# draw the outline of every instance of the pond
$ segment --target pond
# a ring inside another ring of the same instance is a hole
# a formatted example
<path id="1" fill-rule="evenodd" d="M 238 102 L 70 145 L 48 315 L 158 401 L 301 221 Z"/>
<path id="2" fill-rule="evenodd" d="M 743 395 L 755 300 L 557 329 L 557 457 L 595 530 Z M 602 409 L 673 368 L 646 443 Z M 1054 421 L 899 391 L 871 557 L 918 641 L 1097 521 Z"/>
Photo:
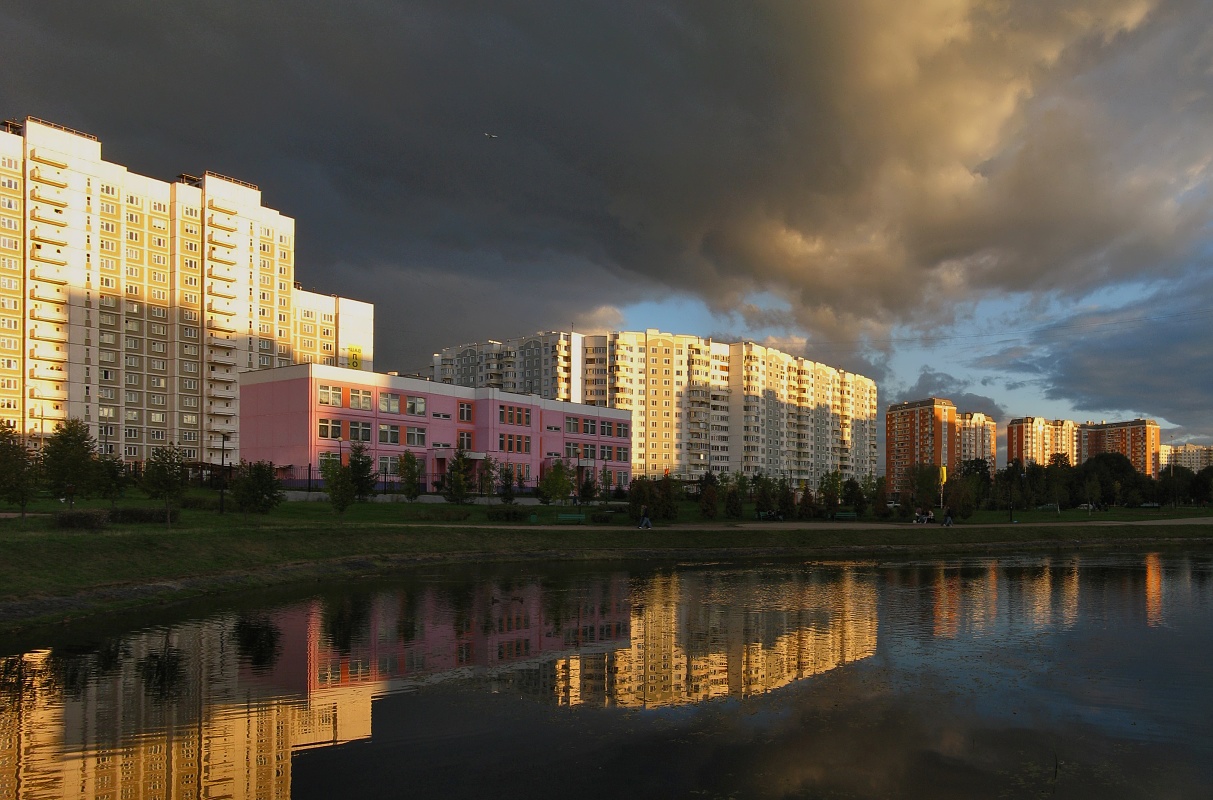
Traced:
<path id="1" fill-rule="evenodd" d="M 168 618 L 104 621 L 0 644 L 0 800 L 402 797 L 895 797 L 918 798 L 1024 797 L 1115 798 L 1205 797 L 1213 778 L 1213 552 L 1069 554 L 878 562 L 550 565 L 431 569 L 383 580 L 229 601 L 224 608 L 170 610 Z"/>

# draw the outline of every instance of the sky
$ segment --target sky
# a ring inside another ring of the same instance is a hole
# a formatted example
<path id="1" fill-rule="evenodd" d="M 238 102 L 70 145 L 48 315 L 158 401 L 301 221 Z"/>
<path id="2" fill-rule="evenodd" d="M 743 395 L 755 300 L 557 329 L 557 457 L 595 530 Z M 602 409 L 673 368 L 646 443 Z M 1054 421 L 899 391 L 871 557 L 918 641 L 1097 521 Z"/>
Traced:
<path id="1" fill-rule="evenodd" d="M 80 2 L 45 0 L 0 5 L 0 115 L 40 117 L 97 135 L 105 158 L 159 179 L 208 169 L 259 184 L 266 204 L 297 220 L 297 279 L 307 288 L 376 303 L 375 368 L 416 371 L 444 346 L 552 329 L 645 329 L 758 341 L 876 379 L 882 404 L 939 395 L 1000 422 L 1023 416 L 1112 421 L 1146 415 L 1163 426 L 1163 441 L 1213 443 L 1213 6 L 1206 0 L 725 0 L 573 2 L 566 0 L 431 0 Z"/>

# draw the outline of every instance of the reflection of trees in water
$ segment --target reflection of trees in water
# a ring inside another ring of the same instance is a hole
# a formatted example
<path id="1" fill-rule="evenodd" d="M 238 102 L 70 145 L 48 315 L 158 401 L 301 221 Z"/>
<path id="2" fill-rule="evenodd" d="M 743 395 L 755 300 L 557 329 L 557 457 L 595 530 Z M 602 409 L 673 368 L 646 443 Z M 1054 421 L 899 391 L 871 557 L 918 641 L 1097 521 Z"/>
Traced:
<path id="1" fill-rule="evenodd" d="M 281 631 L 268 616 L 257 614 L 240 614 L 234 628 L 238 653 L 242 661 L 250 665 L 255 673 L 270 671 L 276 663 L 281 651 Z"/>
<path id="2" fill-rule="evenodd" d="M 322 629 L 324 637 L 332 648 L 343 654 L 350 654 L 355 644 L 365 640 L 369 634 L 370 613 L 372 604 L 371 597 L 362 594 L 325 598 L 322 603 Z"/>
<path id="3" fill-rule="evenodd" d="M 161 700 L 171 700 L 179 698 L 185 690 L 185 655 L 181 650 L 169 644 L 166 637 L 161 649 L 148 652 L 137 664 L 138 672 L 141 678 L 145 693 L 151 697 Z"/>

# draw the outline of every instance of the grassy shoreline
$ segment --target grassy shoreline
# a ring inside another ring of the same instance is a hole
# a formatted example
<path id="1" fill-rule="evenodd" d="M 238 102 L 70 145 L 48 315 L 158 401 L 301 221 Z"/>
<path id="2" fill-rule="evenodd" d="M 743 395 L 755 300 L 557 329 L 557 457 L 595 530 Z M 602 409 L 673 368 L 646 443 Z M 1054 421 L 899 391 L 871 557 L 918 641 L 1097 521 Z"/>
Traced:
<path id="1" fill-rule="evenodd" d="M 173 602 L 209 594 L 290 583 L 381 574 L 422 564 L 537 560 L 734 559 L 762 557 L 859 558 L 921 553 L 925 555 L 1114 547 L 1213 546 L 1213 517 L 1203 516 L 1183 524 L 1165 520 L 1074 519 L 1060 523 L 1049 520 L 1025 520 L 1020 524 L 967 524 L 948 528 L 875 522 L 739 524 L 692 522 L 641 531 L 627 524 L 577 526 L 446 523 L 400 521 L 399 515 L 373 509 L 343 520 L 319 513 L 316 503 L 262 518 L 188 511 L 172 529 L 154 525 L 116 527 L 93 533 L 52 529 L 47 520 L 0 520 L 0 631 L 151 603 Z M 557 512 L 544 512 L 545 523 Z"/>

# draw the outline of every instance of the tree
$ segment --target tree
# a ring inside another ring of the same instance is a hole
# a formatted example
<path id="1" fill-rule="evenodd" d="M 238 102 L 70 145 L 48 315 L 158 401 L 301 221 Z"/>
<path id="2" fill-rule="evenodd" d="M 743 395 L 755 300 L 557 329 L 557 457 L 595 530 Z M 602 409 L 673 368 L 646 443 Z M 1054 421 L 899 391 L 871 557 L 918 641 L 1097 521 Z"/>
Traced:
<path id="1" fill-rule="evenodd" d="M 628 489 L 629 515 L 635 521 L 639 521 L 642 516 L 642 509 L 648 506 L 650 519 L 654 514 L 653 508 L 655 504 L 655 488 L 653 482 L 644 476 L 632 479 Z"/>
<path id="2" fill-rule="evenodd" d="M 1213 500 L 1213 466 L 1203 468 L 1203 469 L 1195 475 L 1192 484 L 1192 490 L 1193 500 L 1202 506 Z"/>
<path id="3" fill-rule="evenodd" d="M 714 482 L 703 486 L 700 491 L 699 506 L 700 515 L 703 519 L 710 520 L 716 520 L 718 511 L 718 494 L 717 487 Z"/>
<path id="4" fill-rule="evenodd" d="M 807 482 L 802 487 L 802 492 L 801 497 L 797 506 L 797 518 L 801 520 L 811 520 L 817 516 L 817 507 L 813 491 L 807 486 Z"/>
<path id="5" fill-rule="evenodd" d="M 343 515 L 345 510 L 356 501 L 356 491 L 350 466 L 343 464 L 337 459 L 327 459 L 321 463 L 320 470 L 330 502 L 333 508 L 339 515 Z"/>
<path id="6" fill-rule="evenodd" d="M 480 462 L 479 467 L 475 475 L 476 480 L 477 492 L 488 500 L 494 493 L 494 489 L 498 476 L 499 462 L 488 455 Z"/>
<path id="7" fill-rule="evenodd" d="M 272 462 L 268 461 L 249 462 L 242 460 L 237 467 L 230 484 L 230 491 L 233 502 L 238 510 L 244 513 L 267 513 L 280 504 L 286 497 L 281 482 L 276 476 Z"/>
<path id="8" fill-rule="evenodd" d="M 361 442 L 351 442 L 348 462 L 348 467 L 356 501 L 365 502 L 376 493 L 377 474 L 374 468 L 373 460 L 365 444 Z"/>
<path id="9" fill-rule="evenodd" d="M 912 491 L 912 500 L 916 506 L 924 508 L 933 508 L 939 503 L 940 487 L 940 467 L 930 464 L 919 464 L 908 467 L 910 479 L 908 483 Z"/>
<path id="10" fill-rule="evenodd" d="M 578 489 L 578 501 L 583 504 L 591 504 L 597 496 L 598 492 L 598 486 L 592 474 L 588 473 Z"/>
<path id="11" fill-rule="evenodd" d="M 862 515 L 867 507 L 867 498 L 860 483 L 855 478 L 849 478 L 843 483 L 842 492 L 842 503 L 851 507 L 857 515 Z"/>
<path id="12" fill-rule="evenodd" d="M 420 462 L 412 452 L 407 451 L 399 457 L 398 470 L 401 490 L 408 502 L 415 502 L 421 494 L 421 479 Z"/>
<path id="13" fill-rule="evenodd" d="M 782 518 L 786 520 L 794 519 L 796 515 L 796 505 L 794 493 L 788 480 L 784 479 L 779 482 L 777 493 L 777 504 L 779 513 Z"/>
<path id="14" fill-rule="evenodd" d="M 508 463 L 502 463 L 498 469 L 499 490 L 498 492 L 503 504 L 513 504 L 515 499 L 515 467 Z"/>
<path id="15" fill-rule="evenodd" d="M 824 474 L 820 477 L 817 495 L 818 502 L 828 516 L 832 516 L 837 509 L 841 500 L 842 488 L 841 472 L 833 471 Z"/>
<path id="16" fill-rule="evenodd" d="M 873 499 L 873 504 L 875 513 L 878 518 L 885 519 L 892 515 L 893 509 L 889 507 L 889 502 L 886 477 L 872 478 L 872 490 L 870 495 Z"/>
<path id="17" fill-rule="evenodd" d="M 89 432 L 87 424 L 79 419 L 73 418 L 57 425 L 53 434 L 45 440 L 42 450 L 42 462 L 45 484 L 56 497 L 67 498 L 70 507 L 74 507 L 74 499 L 77 494 L 86 495 L 90 492 L 95 475 L 96 443 Z"/>
<path id="18" fill-rule="evenodd" d="M 761 473 L 755 475 L 752 481 L 754 499 L 756 510 L 759 514 L 765 514 L 772 511 L 774 499 L 770 480 Z"/>
<path id="19" fill-rule="evenodd" d="M 751 499 L 752 486 L 750 479 L 742 472 L 737 472 L 734 476 L 734 482 L 743 501 Z"/>
<path id="20" fill-rule="evenodd" d="M 472 465 L 464 450 L 460 448 L 455 451 L 454 457 L 449 462 L 443 482 L 444 496 L 448 503 L 463 504 L 468 501 L 470 490 Z"/>
<path id="21" fill-rule="evenodd" d="M 188 485 L 188 474 L 182 450 L 174 444 L 162 447 L 154 448 L 151 455 L 145 463 L 140 487 L 150 498 L 164 500 L 166 526 L 171 526 L 172 506 L 184 496 Z"/>
<path id="22" fill-rule="evenodd" d="M 667 474 L 658 482 L 656 502 L 656 513 L 661 519 L 672 520 L 677 519 L 678 511 L 678 488 L 673 479 Z"/>
<path id="23" fill-rule="evenodd" d="M 19 507 L 24 518 L 28 504 L 36 495 L 41 480 L 39 458 L 37 453 L 29 449 L 14 430 L 6 426 L 0 426 L 0 496 L 8 503 Z"/>
<path id="24" fill-rule="evenodd" d="M 541 501 L 549 503 L 556 499 L 563 504 L 572 490 L 572 480 L 562 460 L 556 459 L 539 480 L 539 489 Z"/>
<path id="25" fill-rule="evenodd" d="M 115 507 L 117 499 L 122 498 L 130 481 L 130 477 L 123 462 L 112 454 L 102 454 L 94 461 L 94 472 L 93 479 L 94 487 L 98 495 L 111 501 L 111 509 Z"/>
<path id="26" fill-rule="evenodd" d="M 743 509 L 742 494 L 739 488 L 734 484 L 728 487 L 725 497 L 725 515 L 732 519 L 740 519 L 743 515 Z"/>

